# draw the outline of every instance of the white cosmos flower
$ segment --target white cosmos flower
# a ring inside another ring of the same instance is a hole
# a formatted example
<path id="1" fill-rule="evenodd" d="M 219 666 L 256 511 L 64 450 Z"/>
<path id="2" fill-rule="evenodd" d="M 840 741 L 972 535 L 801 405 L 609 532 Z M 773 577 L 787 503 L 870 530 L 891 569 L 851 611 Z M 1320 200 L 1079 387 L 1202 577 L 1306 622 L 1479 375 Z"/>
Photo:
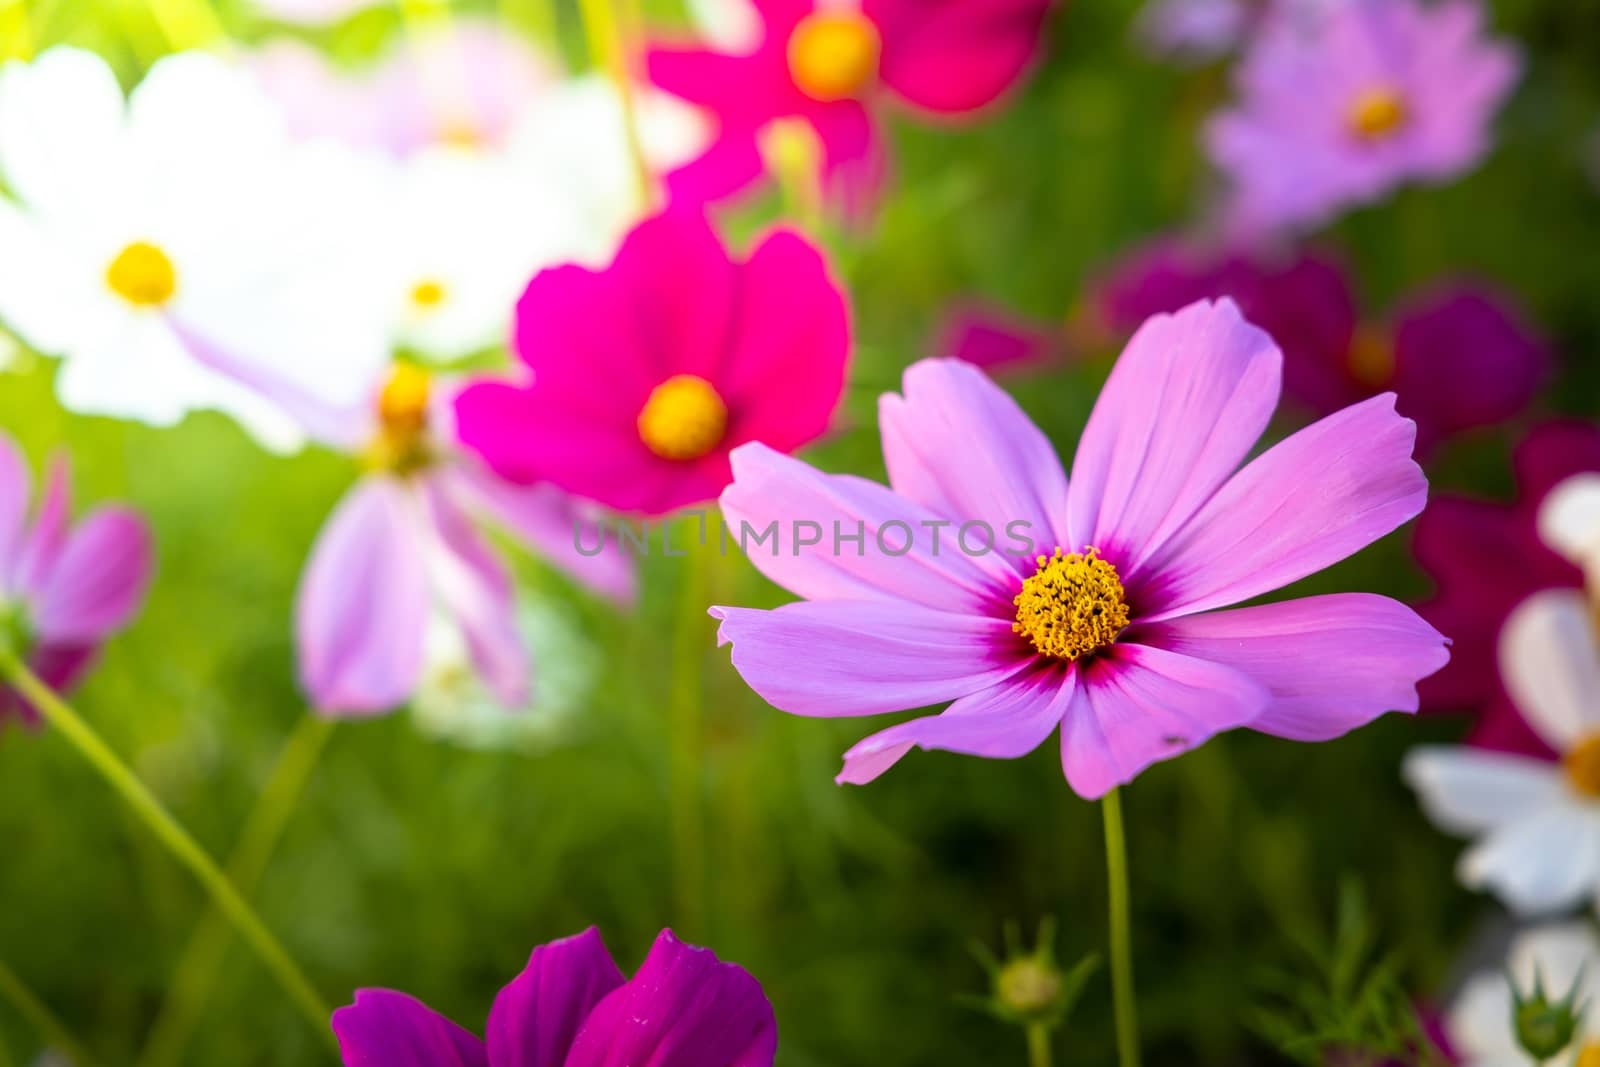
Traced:
<path id="1" fill-rule="evenodd" d="M 0 318 L 34 349 L 63 358 L 56 384 L 61 403 L 70 410 L 170 425 L 194 409 L 226 412 L 270 447 L 291 448 L 300 437 L 292 419 L 255 392 L 199 363 L 180 341 L 174 323 L 203 334 L 249 361 L 260 361 L 308 392 L 345 403 L 371 379 L 369 364 L 387 357 L 376 299 L 348 269 L 344 223 L 356 213 L 333 192 L 357 190 L 339 177 L 340 155 L 315 146 L 292 152 L 275 110 L 249 77 L 211 54 L 187 53 L 160 59 L 126 101 L 106 62 L 86 50 L 52 48 L 32 63 L 10 62 L 0 69 L 0 174 L 15 200 L 0 199 Z"/>
<path id="2" fill-rule="evenodd" d="M 1565 996 L 1581 973 L 1586 977 L 1578 1000 L 1593 1002 L 1592 992 L 1600 981 L 1600 943 L 1587 923 L 1575 922 L 1536 927 L 1519 935 L 1512 944 L 1505 966 L 1471 977 L 1445 1017 L 1445 1031 L 1462 1067 L 1529 1067 L 1529 1056 L 1520 1049 L 1512 1025 L 1514 996 L 1505 972 L 1508 968 L 1518 990 L 1525 994 L 1533 988 L 1536 969 L 1547 995 L 1555 1000 Z M 1588 1067 L 1592 1057 L 1600 1057 L 1600 1044 L 1590 1042 L 1589 1037 L 1600 1037 L 1593 1026 L 1581 1024 L 1570 1057 L 1556 1061 Z"/>
<path id="3" fill-rule="evenodd" d="M 1405 779 L 1418 791 L 1424 810 L 1443 829 L 1475 841 L 1459 862 L 1458 875 L 1466 886 L 1493 891 L 1512 911 L 1526 915 L 1569 909 L 1600 895 L 1600 648 L 1588 602 L 1579 590 L 1549 590 L 1532 595 L 1512 612 L 1500 633 L 1500 673 L 1510 697 L 1529 724 L 1561 757 L 1560 763 L 1460 746 L 1428 746 L 1409 753 L 1404 768 Z"/>
<path id="4" fill-rule="evenodd" d="M 1600 473 L 1582 473 L 1568 478 L 1552 489 L 1541 503 L 1538 518 L 1538 527 L 1541 538 L 1545 543 L 1584 571 L 1586 582 L 1591 590 L 1600 590 Z"/>
<path id="5" fill-rule="evenodd" d="M 761 44 L 764 30 L 760 14 L 752 0 L 687 0 L 687 9 L 693 23 L 706 43 L 723 52 L 738 54 L 752 54 Z"/>

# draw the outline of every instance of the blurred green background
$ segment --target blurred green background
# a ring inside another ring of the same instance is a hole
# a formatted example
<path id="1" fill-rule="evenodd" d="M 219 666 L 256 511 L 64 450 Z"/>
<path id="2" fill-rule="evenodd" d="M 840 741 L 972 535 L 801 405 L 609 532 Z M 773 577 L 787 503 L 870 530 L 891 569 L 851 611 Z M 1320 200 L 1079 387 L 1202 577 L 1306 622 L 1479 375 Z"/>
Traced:
<path id="1" fill-rule="evenodd" d="M 425 737 L 409 714 L 338 727 L 256 897 L 263 916 L 336 1004 L 363 984 L 403 988 L 474 1029 L 535 944 L 597 924 L 627 970 L 664 925 L 751 969 L 775 1002 L 787 1067 L 1025 1061 L 1021 1034 L 955 1002 L 986 985 L 967 943 L 998 944 L 1002 923 L 1059 916 L 1062 958 L 1103 950 L 1106 905 L 1099 811 L 1065 788 L 1054 743 L 1016 763 L 917 753 L 869 788 L 835 787 L 840 753 L 878 723 L 805 721 L 774 712 L 746 690 L 713 643 L 709 620 L 685 636 L 678 624 L 683 560 L 649 559 L 638 614 L 622 615 L 520 554 L 526 593 L 553 634 L 562 692 L 534 715 L 550 727 L 519 751 L 480 751 Z M 1458 735 L 1459 722 L 1391 717 L 1340 742 L 1308 747 L 1240 732 L 1146 773 L 1127 791 L 1138 977 L 1147 1063 L 1242 1066 L 1285 1062 L 1260 1031 L 1285 969 L 1314 984 L 1323 966 L 1295 946 L 1332 923 L 1344 881 L 1359 883 L 1382 956 L 1393 953 L 1405 986 L 1424 1001 L 1451 979 L 1458 951 L 1495 906 L 1458 888 L 1451 874 L 1458 845 L 1428 827 L 1396 771 L 1408 746 Z M 855 308 L 859 346 L 843 429 L 810 457 L 821 467 L 881 477 L 874 398 L 922 355 L 951 300 L 972 293 L 1061 321 L 1092 271 L 1142 239 L 1194 219 L 1208 181 L 1196 130 L 1228 91 L 1223 68 L 1179 69 L 1149 61 L 1130 43 L 1131 1 L 1071 4 L 1051 21 L 1048 61 L 1005 110 L 973 128 L 922 127 L 895 119 L 896 183 L 874 229 L 833 239 Z M 200 415 L 167 432 L 64 414 L 52 399 L 49 362 L 27 357 L 0 381 L 0 421 L 38 463 L 56 446 L 72 450 L 81 501 L 126 498 L 148 512 L 159 539 L 159 575 L 142 618 L 116 641 L 74 702 L 211 851 L 225 856 L 305 702 L 295 688 L 289 618 L 298 572 L 317 530 L 354 473 L 345 459 L 314 451 L 289 459 L 264 455 L 223 419 Z M 1500 0 L 1491 22 L 1526 48 L 1527 76 L 1503 117 L 1500 147 L 1478 171 L 1449 188 L 1413 190 L 1348 218 L 1329 238 L 1346 250 L 1369 309 L 1443 276 L 1465 273 L 1499 282 L 1524 303 L 1563 361 L 1542 402 L 1547 411 L 1600 414 L 1600 200 L 1590 172 L 1600 114 L 1600 0 Z M 59 737 L 0 734 L 0 953 L 104 1064 L 130 1064 L 161 1002 L 176 959 L 207 901 Z M 234 1067 L 325 1063 L 327 1051 L 251 955 L 233 948 L 183 1062 Z M 698 782 L 707 849 L 698 904 L 680 909 L 670 798 L 669 685 L 678 655 L 704 661 L 706 745 Z M 68 39 L 103 51 L 132 82 L 149 58 L 139 4 L 34 0 L 46 44 Z M 1100 360 L 1008 382 L 1068 458 L 1109 362 Z M 1426 591 L 1402 532 L 1307 584 L 1305 590 L 1368 589 L 1412 598 Z M 1511 428 L 1448 445 L 1431 468 L 1438 488 L 1504 495 Z M 1112 1061 L 1109 986 L 1100 974 L 1057 1042 L 1060 1063 Z M 766 606 L 786 599 L 739 559 L 708 563 L 714 601 Z M 377 11 L 317 40 L 347 58 L 375 50 L 400 24 L 394 11 Z M 0 1006 L 0 1045 L 27 1064 L 41 1041 L 8 1006 Z M 224 24 L 248 41 L 268 33 L 242 10 L 221 6 Z M 557 18 L 567 54 L 582 57 L 574 11 Z M 542 27 L 535 4 L 507 5 L 519 25 Z M 744 236 L 768 217 L 757 209 L 730 228 Z"/>

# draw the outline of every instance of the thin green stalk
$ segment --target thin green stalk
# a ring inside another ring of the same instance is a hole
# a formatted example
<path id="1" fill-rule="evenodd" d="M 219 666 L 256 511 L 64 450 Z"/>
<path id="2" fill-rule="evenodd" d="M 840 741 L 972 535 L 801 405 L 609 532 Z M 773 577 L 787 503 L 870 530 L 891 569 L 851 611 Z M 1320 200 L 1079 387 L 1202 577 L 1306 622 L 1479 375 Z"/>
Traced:
<path id="1" fill-rule="evenodd" d="M 21 1016 L 40 1032 L 48 1044 L 67 1056 L 78 1067 L 93 1067 L 94 1061 L 47 1006 L 40 1000 L 4 962 L 0 959 L 0 997 L 12 1004 Z"/>
<path id="2" fill-rule="evenodd" d="M 1026 1029 L 1030 1067 L 1052 1067 L 1051 1029 L 1047 1026 L 1042 1024 L 1031 1024 Z"/>
<path id="3" fill-rule="evenodd" d="M 606 72 L 617 90 L 624 119 L 624 132 L 638 187 L 641 206 L 648 213 L 654 200 L 654 182 L 643 149 L 639 128 L 633 81 L 629 67 L 630 46 L 624 35 L 616 0 L 579 0 L 579 6 L 592 61 L 596 67 Z"/>
<path id="4" fill-rule="evenodd" d="M 315 714 L 304 715 L 285 746 L 251 812 L 227 867 L 228 878 L 246 899 L 253 896 L 333 730 L 333 721 Z M 233 933 L 227 919 L 217 908 L 210 908 L 196 928 L 178 961 L 168 996 L 150 1032 L 138 1062 L 141 1067 L 161 1067 L 178 1062 L 208 1000 Z"/>
<path id="5" fill-rule="evenodd" d="M 301 970 L 214 861 L 82 717 L 33 674 L 9 648 L 0 646 L 0 674 L 36 708 L 53 730 L 71 744 L 126 803 L 180 864 L 188 868 L 217 906 L 248 943 L 312 1025 L 335 1050 L 337 1046 L 328 1022 L 332 1013 Z"/>
<path id="6" fill-rule="evenodd" d="M 703 669 L 708 622 L 706 611 L 707 562 L 712 548 L 699 544 L 684 558 L 678 610 L 674 628 L 676 632 L 669 704 L 671 813 L 677 914 L 680 932 L 690 937 L 701 936 L 705 895 L 705 831 L 702 798 L 702 767 L 704 724 L 704 684 Z"/>
<path id="7" fill-rule="evenodd" d="M 1102 800 L 1107 860 L 1109 895 L 1110 947 L 1116 1031 L 1120 1067 L 1139 1067 L 1139 1048 L 1131 942 L 1131 915 L 1128 869 L 1120 790 L 1113 788 Z"/>

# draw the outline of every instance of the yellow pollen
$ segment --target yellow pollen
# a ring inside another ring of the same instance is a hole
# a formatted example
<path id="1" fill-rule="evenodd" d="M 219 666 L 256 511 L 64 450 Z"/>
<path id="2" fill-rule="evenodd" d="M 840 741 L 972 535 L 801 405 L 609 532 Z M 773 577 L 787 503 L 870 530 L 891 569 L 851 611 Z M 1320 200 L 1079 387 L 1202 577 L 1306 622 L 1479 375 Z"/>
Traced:
<path id="1" fill-rule="evenodd" d="M 429 458 L 427 435 L 431 394 L 431 379 L 426 371 L 411 364 L 397 362 L 378 397 L 379 431 L 369 450 L 369 459 L 374 467 L 400 473 L 410 473 L 427 465 Z"/>
<path id="2" fill-rule="evenodd" d="M 856 97 L 877 75 L 881 50 L 881 37 L 874 23 L 857 10 L 818 10 L 804 17 L 796 27 L 788 43 L 788 60 L 791 76 L 799 89 L 813 99 L 826 103 Z"/>
<path id="3" fill-rule="evenodd" d="M 1364 325 L 1357 328 L 1352 338 L 1347 356 L 1347 363 L 1352 376 L 1360 383 L 1371 388 L 1384 388 L 1392 381 L 1396 368 L 1396 359 L 1393 344 L 1387 333 L 1380 328 Z"/>
<path id="4" fill-rule="evenodd" d="M 1405 100 L 1396 90 L 1386 87 L 1374 87 L 1361 92 L 1356 98 L 1348 111 L 1348 123 L 1351 131 L 1358 139 L 1371 142 L 1380 141 L 1392 135 L 1409 121 L 1409 111 Z"/>
<path id="5" fill-rule="evenodd" d="M 1111 644 L 1128 624 L 1129 612 L 1118 571 L 1091 547 L 1084 553 L 1064 554 L 1058 546 L 1051 557 L 1037 556 L 1038 572 L 1024 581 L 1022 590 L 1013 600 L 1017 612 L 1012 631 L 1027 638 L 1040 654 L 1072 662 Z"/>
<path id="6" fill-rule="evenodd" d="M 162 249 L 151 243 L 141 240 L 129 244 L 120 251 L 112 261 L 106 271 L 106 282 L 110 289 L 129 303 L 142 307 L 156 307 L 165 304 L 175 293 L 177 282 L 176 272 L 172 261 Z"/>
<path id="7" fill-rule="evenodd" d="M 442 123 L 436 132 L 437 139 L 446 146 L 465 150 L 475 150 L 484 147 L 485 139 L 483 133 L 479 127 L 472 119 L 463 117 L 453 117 Z"/>
<path id="8" fill-rule="evenodd" d="M 436 308 L 445 301 L 449 292 L 444 284 L 434 279 L 425 279 L 417 283 L 413 288 L 410 295 L 412 304 L 419 310 L 430 311 Z"/>
<path id="9" fill-rule="evenodd" d="M 642 441 L 656 455 L 668 460 L 689 461 L 701 458 L 715 449 L 722 441 L 727 429 L 728 415 L 726 405 L 714 387 L 704 379 L 694 375 L 680 374 L 668 379 L 652 391 L 637 419 L 638 432 Z"/>
<path id="10" fill-rule="evenodd" d="M 1569 780 L 1576 791 L 1587 797 L 1600 799 L 1600 733 L 1592 733 L 1581 739 L 1566 755 L 1564 761 Z M 1600 1067 L 1600 1051 L 1597 1051 L 1596 1067 Z"/>
<path id="11" fill-rule="evenodd" d="M 1584 1045 L 1574 1062 L 1573 1067 L 1600 1067 L 1600 1042 L 1591 1042 Z"/>

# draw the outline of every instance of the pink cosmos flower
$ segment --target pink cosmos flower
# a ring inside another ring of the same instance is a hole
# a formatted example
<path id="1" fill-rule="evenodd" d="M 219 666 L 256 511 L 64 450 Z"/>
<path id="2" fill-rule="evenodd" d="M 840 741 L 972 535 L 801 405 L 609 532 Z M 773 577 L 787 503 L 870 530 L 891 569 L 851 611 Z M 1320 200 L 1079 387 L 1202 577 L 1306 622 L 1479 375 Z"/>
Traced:
<path id="1" fill-rule="evenodd" d="M 1174 311 L 1198 299 L 1228 296 L 1238 302 L 1246 317 L 1270 333 L 1284 351 L 1284 392 L 1319 414 L 1327 414 L 1383 391 L 1395 391 L 1400 412 L 1418 423 L 1417 453 L 1426 453 L 1447 436 L 1509 420 L 1527 409 L 1550 366 L 1549 353 L 1510 306 L 1489 287 L 1474 283 L 1442 285 L 1408 299 L 1385 321 L 1363 319 L 1345 269 L 1335 257 L 1305 252 L 1283 260 L 1239 254 L 1217 255 L 1194 251 L 1175 241 L 1161 240 L 1124 258 L 1097 287 L 1095 299 L 1099 320 L 1124 337 L 1152 314 Z"/>
<path id="2" fill-rule="evenodd" d="M 104 639 L 130 622 L 141 606 L 153 568 L 152 542 L 145 521 L 129 508 L 99 507 L 74 526 L 70 521 L 70 474 L 64 456 L 52 462 L 45 491 L 30 518 L 30 478 L 26 461 L 12 439 L 0 431 L 0 637 L 47 686 L 62 692 L 72 687 L 90 667 Z M 30 728 L 39 724 L 37 711 L 19 695 L 0 685 L 0 728 L 13 716 Z"/>
<path id="3" fill-rule="evenodd" d="M 1500 676 L 1497 651 L 1502 626 L 1516 606 L 1541 589 L 1581 589 L 1584 577 L 1577 566 L 1552 550 L 1539 536 L 1538 515 L 1548 493 L 1572 475 L 1600 471 L 1600 427 L 1581 421 L 1550 421 L 1533 428 L 1517 446 L 1513 459 L 1518 492 L 1510 504 L 1443 495 L 1432 501 L 1417 523 L 1414 546 L 1418 561 L 1435 582 L 1435 593 L 1418 607 L 1422 615 L 1452 638 L 1457 653 L 1447 665 L 1420 688 L 1425 710 L 1475 714 L 1475 723 L 1466 743 L 1479 747 L 1554 759 L 1554 752 L 1518 711 Z"/>
<path id="4" fill-rule="evenodd" d="M 1296 740 L 1328 740 L 1391 710 L 1416 710 L 1415 683 L 1446 662 L 1446 641 L 1410 609 L 1385 597 L 1344 593 L 1220 611 L 1328 567 L 1398 527 L 1423 509 L 1427 483 L 1411 456 L 1414 426 L 1395 413 L 1393 395 L 1377 396 L 1322 420 L 1244 464 L 1278 402 L 1282 356 L 1270 339 L 1226 300 L 1152 318 L 1132 339 L 1107 381 L 1077 449 L 1070 482 L 1047 440 L 1010 397 L 968 364 L 937 359 L 907 371 L 904 396 L 885 395 L 879 407 L 890 487 L 817 471 L 756 444 L 734 453 L 735 481 L 721 497 L 727 524 L 746 546 L 772 522 L 796 526 L 795 544 L 748 548 L 752 563 L 805 601 L 771 611 L 713 607 L 736 668 L 757 692 L 781 711 L 827 717 L 875 714 L 953 701 L 943 713 L 904 722 L 863 740 L 847 753 L 839 782 L 870 782 L 915 746 L 1005 759 L 1028 754 L 1060 726 L 1062 767 L 1073 790 L 1091 799 L 1227 729 L 1242 726 Z"/>
<path id="5" fill-rule="evenodd" d="M 1474 0 L 1354 0 L 1330 6 L 1312 26 L 1296 20 L 1274 20 L 1256 40 L 1237 77 L 1240 103 L 1214 120 L 1207 134 L 1208 153 L 1233 186 L 1225 212 L 1230 226 L 1245 234 L 1323 224 L 1351 206 L 1377 201 L 1405 181 L 1445 182 L 1472 168 L 1488 149 L 1490 122 L 1516 80 L 1520 63 L 1512 47 L 1484 37 L 1482 9 Z"/>
<path id="6" fill-rule="evenodd" d="M 668 930 L 662 932 L 634 978 L 625 980 L 595 928 L 583 934 L 536 947 L 525 970 L 498 994 L 489 1015 L 486 1040 L 480 1039 L 406 994 L 380 989 L 358 990 L 353 1005 L 336 1010 L 331 1021 L 347 1067 L 701 1067 L 771 1067 L 776 1053 L 777 1029 L 773 1011 L 759 983 L 741 967 L 720 961 L 710 950 L 684 945 Z"/>
<path id="7" fill-rule="evenodd" d="M 858 217 L 872 206 L 885 173 L 885 149 L 873 109 L 887 97 L 924 112 L 946 117 L 968 114 L 992 103 L 1017 81 L 1038 53 L 1050 0 L 863 0 L 838 4 L 818 0 L 756 0 L 762 24 L 759 46 L 746 56 L 695 48 L 657 47 L 648 54 L 648 75 L 659 87 L 711 111 L 720 123 L 720 135 L 702 157 L 668 176 L 671 194 L 697 203 L 722 199 L 750 187 L 768 170 L 761 146 L 764 131 L 778 120 L 799 119 L 813 129 L 820 145 L 823 185 L 848 214 Z"/>
<path id="8" fill-rule="evenodd" d="M 632 598 L 632 566 L 616 551 L 580 552 L 573 533 L 585 509 L 550 484 L 511 486 L 496 477 L 457 445 L 451 418 L 453 394 L 416 366 L 398 363 L 373 385 L 367 405 L 347 409 L 330 407 L 233 360 L 197 336 L 185 338 L 199 359 L 257 389 L 297 417 L 313 440 L 360 457 L 367 471 L 343 499 L 317 538 L 301 582 L 296 611 L 296 640 L 301 682 L 320 713 L 336 717 L 382 714 L 411 698 L 424 670 L 424 645 L 430 622 L 441 618 L 459 627 L 473 663 L 502 706 L 515 709 L 527 699 L 531 666 L 517 625 L 513 581 L 478 525 L 497 525 L 588 586 L 621 601 Z"/>
<path id="9" fill-rule="evenodd" d="M 842 393 L 850 339 L 845 299 L 818 250 L 795 233 L 780 231 L 764 239 L 744 262 L 734 263 L 702 215 L 677 209 L 642 223 L 628 236 L 610 267 L 601 272 L 569 265 L 536 275 L 518 306 L 514 345 L 533 376 L 531 386 L 486 380 L 464 388 L 455 405 L 461 440 L 504 478 L 521 483 L 541 478 L 614 509 L 657 515 L 714 498 L 730 481 L 729 453 L 740 444 L 758 440 L 782 452 L 797 448 L 825 433 Z"/>

